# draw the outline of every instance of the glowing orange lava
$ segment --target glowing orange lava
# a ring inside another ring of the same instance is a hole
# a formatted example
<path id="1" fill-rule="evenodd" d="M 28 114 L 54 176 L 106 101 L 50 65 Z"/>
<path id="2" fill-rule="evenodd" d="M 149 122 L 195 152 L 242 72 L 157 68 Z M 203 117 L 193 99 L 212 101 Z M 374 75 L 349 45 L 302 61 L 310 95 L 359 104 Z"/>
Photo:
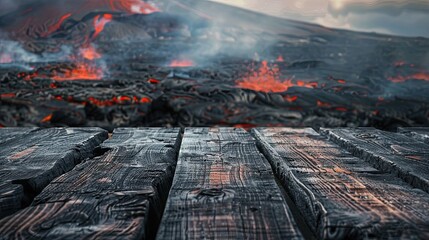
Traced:
<path id="1" fill-rule="evenodd" d="M 84 58 L 88 60 L 92 60 L 96 59 L 101 58 L 101 56 L 91 44 L 88 48 L 82 48 L 80 51 L 80 55 Z"/>
<path id="2" fill-rule="evenodd" d="M 110 22 L 113 18 L 112 14 L 105 14 L 101 15 L 97 15 L 94 19 L 94 33 L 92 36 L 93 39 L 97 37 L 104 29 L 105 25 Z"/>
<path id="3" fill-rule="evenodd" d="M 48 36 L 59 29 L 63 23 L 66 19 L 72 16 L 72 14 L 71 13 L 67 13 L 61 17 L 60 18 L 55 24 L 50 26 L 47 31 L 42 33 L 41 35 L 42 37 L 46 37 Z"/>
<path id="4" fill-rule="evenodd" d="M 50 114 L 48 115 L 41 120 L 42 123 L 51 121 L 52 120 L 52 116 L 54 115 Z"/>
<path id="5" fill-rule="evenodd" d="M 140 98 L 136 96 L 131 97 L 127 96 L 122 96 L 116 97 L 116 96 L 110 99 L 104 99 L 102 100 L 91 97 L 88 98 L 88 102 L 94 105 L 100 106 L 101 107 L 108 106 L 112 106 L 117 104 L 134 103 L 149 103 L 153 100 L 149 99 L 151 98 L 145 97 Z"/>
<path id="6" fill-rule="evenodd" d="M 291 102 L 295 102 L 298 98 L 298 96 L 291 96 L 287 95 L 283 97 L 284 99 L 285 100 L 291 103 Z"/>
<path id="7" fill-rule="evenodd" d="M 100 68 L 84 63 L 76 63 L 76 67 L 70 70 L 68 70 L 64 73 L 58 74 L 52 77 L 52 79 L 58 81 L 79 80 L 100 80 L 103 76 L 103 72 Z"/>
<path id="8" fill-rule="evenodd" d="M 267 61 L 263 61 L 261 67 L 257 70 L 251 70 L 251 73 L 246 76 L 242 79 L 236 82 L 237 86 L 241 88 L 264 92 L 285 92 L 291 87 L 295 86 L 309 88 L 313 88 L 317 87 L 317 83 L 310 83 L 303 81 L 299 81 L 299 80 L 295 83 L 290 79 L 283 81 L 280 80 L 280 69 L 276 66 L 270 67 Z"/>
<path id="9" fill-rule="evenodd" d="M 408 76 L 403 76 L 391 77 L 387 79 L 395 83 L 400 83 L 405 82 L 409 80 L 414 80 L 429 81 L 429 73 L 418 73 Z"/>
<path id="10" fill-rule="evenodd" d="M 278 62 L 284 62 L 284 59 L 282 55 L 279 55 L 276 60 Z"/>
<path id="11" fill-rule="evenodd" d="M 174 60 L 168 65 L 171 67 L 190 67 L 194 66 L 194 62 L 190 60 Z"/>

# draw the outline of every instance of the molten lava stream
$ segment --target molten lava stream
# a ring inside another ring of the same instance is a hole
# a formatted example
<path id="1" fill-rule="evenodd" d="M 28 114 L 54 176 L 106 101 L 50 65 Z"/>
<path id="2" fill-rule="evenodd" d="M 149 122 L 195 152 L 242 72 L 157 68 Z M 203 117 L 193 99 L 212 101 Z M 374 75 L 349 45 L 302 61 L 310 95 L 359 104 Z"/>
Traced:
<path id="1" fill-rule="evenodd" d="M 422 73 L 417 73 L 412 75 L 406 76 L 389 77 L 388 80 L 394 83 L 401 83 L 405 82 L 409 80 L 416 80 L 425 81 L 429 81 L 429 73 L 421 72 Z"/>
<path id="2" fill-rule="evenodd" d="M 99 68 L 95 66 L 90 65 L 86 63 L 76 63 L 76 67 L 72 69 L 68 69 L 63 73 L 54 75 L 51 79 L 58 81 L 79 80 L 98 80 L 102 79 L 103 75 L 103 71 Z"/>
<path id="3" fill-rule="evenodd" d="M 95 39 L 104 29 L 105 25 L 111 21 L 112 21 L 113 17 L 113 15 L 111 14 L 105 14 L 101 15 L 97 15 L 94 19 L 94 32 L 92 36 L 92 39 Z"/>
<path id="4" fill-rule="evenodd" d="M 194 62 L 192 60 L 188 60 L 184 59 L 182 60 L 174 60 L 168 65 L 171 67 L 190 67 L 194 66 Z"/>
<path id="5" fill-rule="evenodd" d="M 291 87 L 297 86 L 298 87 L 313 88 L 317 87 L 317 83 L 309 83 L 297 80 L 295 84 L 291 79 L 280 81 L 280 69 L 276 66 L 270 67 L 267 61 L 263 61 L 261 67 L 257 70 L 251 70 L 251 72 L 238 81 L 236 83 L 239 88 L 249 89 L 262 92 L 285 92 Z"/>

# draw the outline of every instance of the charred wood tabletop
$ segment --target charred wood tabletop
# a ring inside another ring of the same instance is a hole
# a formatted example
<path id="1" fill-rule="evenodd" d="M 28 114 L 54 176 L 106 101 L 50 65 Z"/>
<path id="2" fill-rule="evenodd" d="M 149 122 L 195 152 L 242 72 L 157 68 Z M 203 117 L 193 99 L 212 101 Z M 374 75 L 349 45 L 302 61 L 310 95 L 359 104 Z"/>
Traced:
<path id="1" fill-rule="evenodd" d="M 381 131 L 373 128 L 351 128 L 321 129 L 319 133 L 309 128 L 256 128 L 250 132 L 236 128 L 116 128 L 111 135 L 99 128 L 0 128 L 0 239 L 367 239 L 372 238 L 395 239 L 429 239 L 429 233 L 429 128 L 400 128 L 397 133 Z"/>

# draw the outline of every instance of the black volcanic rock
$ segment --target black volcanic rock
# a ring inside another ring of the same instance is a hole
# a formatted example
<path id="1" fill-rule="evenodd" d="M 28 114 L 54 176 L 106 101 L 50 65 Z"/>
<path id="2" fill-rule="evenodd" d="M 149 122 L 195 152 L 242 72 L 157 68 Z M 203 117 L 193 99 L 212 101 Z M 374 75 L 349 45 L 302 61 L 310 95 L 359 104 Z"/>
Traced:
<path id="1" fill-rule="evenodd" d="M 206 1 L 183 0 L 179 1 L 158 1 L 161 12 L 149 14 L 134 14 L 102 5 L 97 8 L 88 7 L 69 16 L 57 26 L 60 11 L 39 30 L 40 20 L 22 29 L 24 18 L 43 14 L 49 5 L 39 4 L 29 13 L 18 15 L 13 13 L 25 10 L 23 7 L 0 17 L 0 28 L 4 35 L 0 49 L 0 126 L 101 126 L 108 129 L 119 126 L 211 126 L 223 125 L 251 127 L 256 126 L 311 126 L 315 128 L 341 126 L 373 126 L 385 129 L 391 129 L 401 126 L 429 125 L 429 40 L 424 38 L 409 38 L 329 29 L 317 25 L 281 19 Z M 89 60 L 84 50 L 95 52 L 98 57 Z M 99 34 L 95 33 L 101 21 L 104 25 Z"/>

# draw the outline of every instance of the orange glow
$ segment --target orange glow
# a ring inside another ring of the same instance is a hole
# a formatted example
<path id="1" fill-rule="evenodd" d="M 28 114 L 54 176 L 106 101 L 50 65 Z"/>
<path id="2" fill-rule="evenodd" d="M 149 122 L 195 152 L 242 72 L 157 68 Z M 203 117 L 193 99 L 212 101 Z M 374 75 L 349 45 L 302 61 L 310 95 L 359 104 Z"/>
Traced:
<path id="1" fill-rule="evenodd" d="M 0 98 L 12 98 L 16 97 L 16 94 L 14 93 L 2 93 L 4 94 L 0 94 Z"/>
<path id="2" fill-rule="evenodd" d="M 50 114 L 48 115 L 41 120 L 42 123 L 51 121 L 52 117 L 52 114 Z"/>
<path id="3" fill-rule="evenodd" d="M 57 81 L 78 80 L 99 80 L 103 77 L 103 73 L 101 69 L 91 65 L 84 63 L 77 63 L 76 67 L 72 69 L 58 75 L 53 76 L 52 79 Z"/>
<path id="4" fill-rule="evenodd" d="M 105 25 L 110 22 L 113 18 L 112 14 L 104 14 L 102 15 L 97 15 L 94 19 L 94 31 L 95 31 L 92 37 L 92 39 L 96 38 L 104 29 Z"/>
<path id="5" fill-rule="evenodd" d="M 101 56 L 91 44 L 88 48 L 84 48 L 80 50 L 80 53 L 82 57 L 88 60 L 92 60 L 96 59 L 101 58 Z"/>
<path id="6" fill-rule="evenodd" d="M 298 96 L 291 96 L 287 95 L 283 97 L 285 100 L 291 103 L 291 102 L 295 102 L 298 98 Z"/>
<path id="7" fill-rule="evenodd" d="M 0 57 L 0 64 L 11 63 L 13 61 L 11 55 L 9 54 L 1 54 Z"/>
<path id="8" fill-rule="evenodd" d="M 291 87 L 295 86 L 309 88 L 313 88 L 317 87 L 317 83 L 310 83 L 303 81 L 299 80 L 295 83 L 290 79 L 283 81 L 280 80 L 280 71 L 277 66 L 271 67 L 269 66 L 267 61 L 263 61 L 261 67 L 257 70 L 251 70 L 250 74 L 249 74 L 242 79 L 236 82 L 237 86 L 241 88 L 264 92 L 285 92 Z"/>
<path id="9" fill-rule="evenodd" d="M 135 97 L 124 96 L 120 96 L 118 97 L 114 97 L 110 99 L 102 100 L 91 97 L 88 98 L 88 102 L 94 105 L 100 106 L 101 107 L 108 106 L 112 106 L 117 104 L 132 103 L 139 103 L 137 102 L 144 103 L 150 103 L 151 101 L 151 99 L 146 97 L 142 97 L 139 102 L 139 100 L 138 97 L 134 96 Z"/>
<path id="10" fill-rule="evenodd" d="M 330 107 L 331 105 L 331 104 L 323 102 L 319 100 L 317 100 L 317 106 L 320 107 Z"/>
<path id="11" fill-rule="evenodd" d="M 142 97 L 140 100 L 140 103 L 150 103 L 151 101 L 151 99 L 146 97 Z"/>
<path id="12" fill-rule="evenodd" d="M 408 76 L 403 76 L 391 77 L 387 79 L 395 83 L 401 83 L 410 80 L 416 80 L 429 81 L 429 73 L 418 73 Z"/>
<path id="13" fill-rule="evenodd" d="M 152 84 L 158 84 L 160 81 L 156 79 L 152 78 L 148 79 L 148 82 Z"/>
<path id="14" fill-rule="evenodd" d="M 347 82 L 345 80 L 341 79 L 337 80 L 337 82 L 341 84 L 345 84 Z"/>
<path id="15" fill-rule="evenodd" d="M 68 13 L 60 17 L 59 21 L 55 23 L 56 24 L 50 26 L 47 31 L 42 33 L 42 37 L 46 37 L 48 36 L 59 29 L 65 20 L 71 16 L 72 14 L 70 13 Z"/>
<path id="16" fill-rule="evenodd" d="M 284 62 L 284 59 L 282 55 L 279 55 L 276 60 L 278 62 Z"/>
<path id="17" fill-rule="evenodd" d="M 242 124 L 236 124 L 232 126 L 235 128 L 242 128 L 247 130 L 257 127 L 257 125 L 248 123 L 244 123 Z"/>
<path id="18" fill-rule="evenodd" d="M 170 64 L 169 66 L 172 67 L 190 67 L 194 66 L 194 65 L 193 61 L 189 60 L 173 60 Z"/>

